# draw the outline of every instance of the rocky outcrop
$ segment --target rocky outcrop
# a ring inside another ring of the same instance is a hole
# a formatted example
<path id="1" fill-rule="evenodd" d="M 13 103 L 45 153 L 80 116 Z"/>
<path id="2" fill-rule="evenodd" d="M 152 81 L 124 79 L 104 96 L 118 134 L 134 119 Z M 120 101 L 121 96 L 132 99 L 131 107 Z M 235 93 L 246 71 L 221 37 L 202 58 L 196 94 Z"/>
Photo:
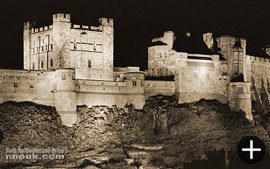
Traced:
<path id="1" fill-rule="evenodd" d="M 0 148 L 7 147 L 11 148 L 16 147 L 24 147 L 31 146 L 35 145 L 35 147 L 51 146 L 56 147 L 64 146 L 69 147 L 70 132 L 73 132 L 68 128 L 63 126 L 59 115 L 53 107 L 46 106 L 40 105 L 34 103 L 26 102 L 22 102 L 18 103 L 14 102 L 6 102 L 0 105 L 0 130 L 3 132 L 4 138 Z"/>
<path id="2" fill-rule="evenodd" d="M 242 136 L 251 135 L 259 136 L 264 141 L 266 145 L 270 145 L 270 141 L 268 133 L 270 130 L 270 122 L 260 116 L 256 116 L 254 123 L 251 123 L 244 118 L 244 114 L 240 112 L 231 112 L 228 106 L 215 100 L 201 100 L 197 102 L 186 104 L 178 104 L 176 97 L 157 95 L 148 99 L 144 107 L 143 111 L 138 111 L 131 105 L 127 105 L 123 108 L 102 106 L 96 106 L 89 108 L 86 106 L 79 106 L 77 111 L 78 115 L 78 123 L 71 128 L 67 128 L 63 126 L 57 113 L 54 108 L 26 102 L 22 103 L 8 102 L 0 105 L 0 130 L 3 131 L 4 139 L 0 147 L 3 152 L 5 147 L 15 146 L 22 146 L 59 147 L 64 146 L 69 148 L 65 155 L 65 159 L 60 161 L 49 161 L 33 164 L 45 167 L 74 168 L 120 168 L 130 169 L 141 168 L 176 168 L 193 159 L 205 159 L 209 150 L 214 149 L 219 149 L 230 150 L 236 146 Z M 34 163 L 25 163 L 30 165 Z"/>

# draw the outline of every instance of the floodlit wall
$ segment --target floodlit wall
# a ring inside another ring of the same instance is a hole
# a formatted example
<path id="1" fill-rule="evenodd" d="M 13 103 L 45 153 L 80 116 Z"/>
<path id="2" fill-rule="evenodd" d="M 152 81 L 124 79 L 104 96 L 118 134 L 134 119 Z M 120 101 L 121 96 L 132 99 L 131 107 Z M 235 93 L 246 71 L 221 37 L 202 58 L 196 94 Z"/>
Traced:
<path id="1" fill-rule="evenodd" d="M 160 94 L 164 95 L 171 96 L 175 94 L 175 82 L 173 81 L 161 81 L 148 80 L 144 81 L 144 91 L 146 99 L 147 99 L 151 96 L 154 96 Z"/>

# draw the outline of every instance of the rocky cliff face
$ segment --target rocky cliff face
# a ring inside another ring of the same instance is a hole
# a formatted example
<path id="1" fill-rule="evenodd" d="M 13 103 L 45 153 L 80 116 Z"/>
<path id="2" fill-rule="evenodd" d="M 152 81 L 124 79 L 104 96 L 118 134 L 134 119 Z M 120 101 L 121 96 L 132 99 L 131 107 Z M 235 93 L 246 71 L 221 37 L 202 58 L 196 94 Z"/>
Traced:
<path id="1" fill-rule="evenodd" d="M 270 145 L 270 141 L 268 133 L 270 132 L 269 118 L 265 115 L 255 115 L 255 119 L 254 123 L 250 123 L 244 118 L 244 114 L 240 112 L 230 112 L 228 106 L 220 103 L 214 100 L 201 100 L 197 102 L 189 104 L 178 104 L 176 98 L 172 96 L 171 97 L 159 95 L 158 96 L 150 97 L 142 111 L 135 110 L 132 105 L 127 105 L 123 108 L 100 106 L 96 106 L 89 108 L 85 106 L 78 107 L 78 123 L 71 128 L 64 127 L 61 122 L 59 116 L 54 108 L 26 102 L 21 103 L 7 102 L 0 105 L 0 129 L 5 137 L 0 146 L 0 151 L 2 156 L 1 161 L 2 166 L 23 166 L 56 167 L 69 168 L 67 167 L 86 168 L 138 168 L 142 166 L 145 168 L 176 168 L 182 166 L 184 162 L 188 162 L 194 159 L 202 159 L 206 158 L 208 150 L 219 149 L 228 149 L 235 148 L 242 136 L 251 135 L 255 135 L 263 139 L 266 145 Z M 15 147 L 61 147 L 67 149 L 64 160 L 54 160 L 18 161 L 12 162 L 4 160 L 4 155 L 6 147 L 10 148 Z"/>
<path id="2" fill-rule="evenodd" d="M 263 115 L 270 113 L 270 94 L 269 96 L 270 88 L 270 84 L 268 80 L 261 79 L 261 81 L 260 85 L 257 85 L 255 82 L 254 78 L 252 78 L 252 89 L 254 94 L 252 98 L 252 104 L 253 112 L 256 114 L 265 114 Z"/>

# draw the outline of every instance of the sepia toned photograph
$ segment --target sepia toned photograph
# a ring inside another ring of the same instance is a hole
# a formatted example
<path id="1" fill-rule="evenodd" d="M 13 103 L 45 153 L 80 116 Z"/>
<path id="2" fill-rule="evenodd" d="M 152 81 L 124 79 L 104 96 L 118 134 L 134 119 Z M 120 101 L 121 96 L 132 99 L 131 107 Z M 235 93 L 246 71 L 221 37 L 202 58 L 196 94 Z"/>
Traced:
<path id="1" fill-rule="evenodd" d="M 250 0 L 225 1 L 209 0 L 173 0 L 169 1 L 139 0 L 53 0 L 10 0 L 2 2 L 0 9 L 0 90 L 0 169 L 221 169 L 270 169 L 270 21 L 270 3 Z"/>

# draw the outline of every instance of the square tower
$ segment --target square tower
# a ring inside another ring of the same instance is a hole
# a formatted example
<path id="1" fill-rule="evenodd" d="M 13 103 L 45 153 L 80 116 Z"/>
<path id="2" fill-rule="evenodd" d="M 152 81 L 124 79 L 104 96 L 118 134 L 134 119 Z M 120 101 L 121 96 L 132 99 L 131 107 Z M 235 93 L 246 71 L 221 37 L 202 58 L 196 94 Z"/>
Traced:
<path id="1" fill-rule="evenodd" d="M 113 20 L 108 18 L 99 18 L 99 26 L 78 25 L 72 24 L 70 14 L 59 13 L 53 15 L 53 22 L 51 25 L 38 28 L 33 27 L 29 22 L 26 22 L 24 26 L 24 69 L 31 70 L 49 70 L 63 68 L 71 68 L 75 69 L 75 74 L 77 79 L 107 80 L 113 80 L 113 49 L 114 45 L 113 26 Z"/>

